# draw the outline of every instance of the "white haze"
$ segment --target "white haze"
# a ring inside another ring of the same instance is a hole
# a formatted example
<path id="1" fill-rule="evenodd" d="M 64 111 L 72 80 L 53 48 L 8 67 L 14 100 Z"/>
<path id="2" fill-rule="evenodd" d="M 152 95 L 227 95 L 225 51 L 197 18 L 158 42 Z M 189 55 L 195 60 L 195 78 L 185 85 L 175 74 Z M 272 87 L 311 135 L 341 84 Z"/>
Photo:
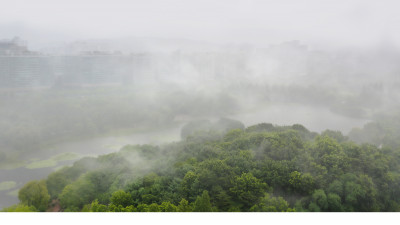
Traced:
<path id="1" fill-rule="evenodd" d="M 180 128 L 190 121 L 199 120 L 217 121 L 222 117 L 240 120 L 247 126 L 263 122 L 281 125 L 302 124 L 312 131 L 320 132 L 326 129 L 339 130 L 346 134 L 354 127 L 361 127 L 382 112 L 400 112 L 400 24 L 400 1 L 326 0 L 140 0 L 0 0 L 0 44 L 17 36 L 27 41 L 28 55 L 2 55 L 0 50 L 0 181 L 15 181 L 18 185 L 12 190 L 0 191 L 0 209 L 17 202 L 16 190 L 31 179 L 42 179 L 59 166 L 71 164 L 74 159 L 66 159 L 61 163 L 53 159 L 61 154 L 74 152 L 79 156 L 102 154 L 115 151 L 125 144 L 158 144 L 179 140 Z"/>
<path id="2" fill-rule="evenodd" d="M 285 40 L 300 40 L 317 46 L 334 47 L 367 47 L 388 41 L 399 46 L 400 34 L 399 26 L 400 18 L 398 11 L 400 3 L 394 0 L 377 1 L 357 0 L 340 1 L 334 0 L 307 0 L 303 1 L 289 0 L 274 1 L 266 0 L 204 0 L 200 1 L 186 0 L 116 0 L 112 1 L 100 0 L 2 0 L 0 10 L 0 36 L 19 35 L 29 40 L 32 46 L 42 47 L 51 42 L 60 41 L 70 41 L 76 39 L 103 39 L 125 37 L 142 37 L 175 38 L 198 40 L 221 43 L 247 43 L 264 46 L 272 43 L 276 44 Z"/>

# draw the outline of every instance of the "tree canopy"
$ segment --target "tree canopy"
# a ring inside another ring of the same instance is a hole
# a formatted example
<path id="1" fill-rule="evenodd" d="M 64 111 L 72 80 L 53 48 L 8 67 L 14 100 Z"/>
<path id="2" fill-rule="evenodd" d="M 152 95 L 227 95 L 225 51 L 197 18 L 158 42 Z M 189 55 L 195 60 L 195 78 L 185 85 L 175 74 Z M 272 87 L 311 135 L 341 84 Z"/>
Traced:
<path id="1" fill-rule="evenodd" d="M 210 130 L 189 135 L 182 141 L 161 146 L 144 145 L 126 146 L 118 152 L 93 158 L 84 158 L 67 167 L 50 174 L 46 180 L 29 182 L 20 191 L 19 196 L 21 204 L 6 209 L 10 211 L 45 210 L 50 199 L 58 199 L 63 211 L 120 212 L 236 212 L 280 212 L 307 211 L 311 212 L 328 211 L 338 212 L 347 211 L 400 211 L 400 184 L 399 149 L 382 148 L 369 144 L 356 144 L 337 131 L 325 131 L 320 134 L 311 132 L 301 125 L 285 126 L 274 126 L 270 124 L 260 124 L 245 128 L 237 128 L 236 123 L 235 129 L 217 132 Z M 226 125 L 229 121 L 220 122 Z"/>

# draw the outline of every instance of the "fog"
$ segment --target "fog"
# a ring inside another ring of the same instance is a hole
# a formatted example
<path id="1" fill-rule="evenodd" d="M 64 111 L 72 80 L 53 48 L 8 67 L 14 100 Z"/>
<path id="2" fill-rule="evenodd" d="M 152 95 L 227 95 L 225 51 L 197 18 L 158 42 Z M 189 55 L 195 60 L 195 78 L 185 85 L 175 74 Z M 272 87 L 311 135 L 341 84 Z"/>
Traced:
<path id="1" fill-rule="evenodd" d="M 312 131 L 337 130 L 347 135 L 355 128 L 361 128 L 367 123 L 389 115 L 397 115 L 400 108 L 400 30 L 400 16 L 397 11 L 400 5 L 397 1 L 235 1 L 182 1 L 178 0 L 156 1 L 98 1 L 3 0 L 0 6 L 0 184 L 0 208 L 17 202 L 16 192 L 27 180 L 44 178 L 51 172 L 80 158 L 114 152 L 128 144 L 162 144 L 180 140 L 181 128 L 187 123 L 200 120 L 216 121 L 221 118 L 235 119 L 248 126 L 264 122 L 281 125 L 301 124 Z M 364 136 L 356 135 L 353 130 L 354 141 L 368 141 Z M 19 177 L 21 173 L 30 175 Z"/>
<path id="2" fill-rule="evenodd" d="M 300 2 L 291 0 L 277 1 L 246 1 L 242 0 L 226 1 L 193 1 L 173 0 L 159 1 L 155 0 L 145 1 L 139 1 L 117 0 L 112 2 L 88 0 L 82 1 L 75 0 L 67 1 L 61 1 L 40 0 L 35 2 L 24 0 L 3 0 L 0 14 L 0 34 L 6 38 L 11 35 L 18 35 L 28 39 L 34 45 L 38 47 L 46 45 L 47 39 L 53 42 L 77 39 L 133 37 L 151 37 L 191 39 L 222 43 L 250 43 L 264 46 L 268 44 L 281 42 L 285 40 L 302 40 L 308 43 L 325 44 L 332 46 L 350 46 L 365 47 L 385 41 L 391 41 L 398 45 L 399 33 L 397 28 L 400 17 L 397 12 L 398 1 L 368 1 L 354 0 L 343 2 L 339 2 L 331 0 L 324 1 L 310 0 Z"/>

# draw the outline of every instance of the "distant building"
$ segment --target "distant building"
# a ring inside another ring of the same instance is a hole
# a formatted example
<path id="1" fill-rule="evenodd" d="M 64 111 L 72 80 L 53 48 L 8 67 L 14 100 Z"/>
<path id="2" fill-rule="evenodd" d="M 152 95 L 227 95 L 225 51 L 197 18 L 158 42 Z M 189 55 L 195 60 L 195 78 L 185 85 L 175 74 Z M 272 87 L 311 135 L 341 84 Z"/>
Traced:
<path id="1" fill-rule="evenodd" d="M 32 52 L 27 49 L 26 42 L 17 37 L 12 38 L 14 39 L 8 40 L 0 40 L 0 55 L 4 56 L 21 55 L 31 55 L 35 53 L 33 52 Z"/>

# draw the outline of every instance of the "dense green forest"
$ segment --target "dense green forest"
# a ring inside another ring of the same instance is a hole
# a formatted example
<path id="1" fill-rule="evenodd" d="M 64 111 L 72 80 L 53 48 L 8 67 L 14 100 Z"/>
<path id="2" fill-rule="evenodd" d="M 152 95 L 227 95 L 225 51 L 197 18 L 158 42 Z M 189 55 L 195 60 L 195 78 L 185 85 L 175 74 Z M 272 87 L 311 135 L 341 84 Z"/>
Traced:
<path id="1" fill-rule="evenodd" d="M 86 212 L 212 212 L 306 212 L 332 211 L 336 212 L 373 211 L 400 211 L 400 155 L 399 146 L 379 146 L 368 144 L 357 144 L 337 131 L 327 130 L 319 134 L 308 130 L 303 125 L 280 126 L 264 123 L 245 128 L 240 122 L 227 119 L 222 119 L 214 123 L 203 121 L 189 123 L 182 130 L 183 141 L 172 143 L 162 146 L 145 145 L 125 146 L 118 152 L 97 157 L 86 157 L 49 175 L 46 180 L 28 182 L 19 192 L 20 204 L 3 209 L 3 211 L 49 211 L 59 208 L 63 211 Z"/>

